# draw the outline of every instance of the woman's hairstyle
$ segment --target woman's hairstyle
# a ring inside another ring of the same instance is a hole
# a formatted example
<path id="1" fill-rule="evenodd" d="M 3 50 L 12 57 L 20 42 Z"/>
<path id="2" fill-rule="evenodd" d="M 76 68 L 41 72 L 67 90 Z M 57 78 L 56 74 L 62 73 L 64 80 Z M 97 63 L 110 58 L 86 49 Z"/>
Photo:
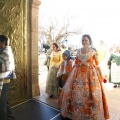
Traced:
<path id="1" fill-rule="evenodd" d="M 51 45 L 54 45 L 58 50 L 59 46 L 56 44 L 58 43 L 54 43 Z"/>
<path id="2" fill-rule="evenodd" d="M 61 48 L 65 49 L 65 45 L 63 44 L 62 43 Z"/>
<path id="3" fill-rule="evenodd" d="M 92 40 L 89 34 L 84 34 L 82 37 L 82 41 L 84 37 L 87 37 L 89 39 L 90 43 L 91 46 L 92 44 Z"/>
<path id="4" fill-rule="evenodd" d="M 113 52 L 116 52 L 116 48 L 118 48 L 120 53 L 120 46 L 116 44 L 113 46 Z"/>

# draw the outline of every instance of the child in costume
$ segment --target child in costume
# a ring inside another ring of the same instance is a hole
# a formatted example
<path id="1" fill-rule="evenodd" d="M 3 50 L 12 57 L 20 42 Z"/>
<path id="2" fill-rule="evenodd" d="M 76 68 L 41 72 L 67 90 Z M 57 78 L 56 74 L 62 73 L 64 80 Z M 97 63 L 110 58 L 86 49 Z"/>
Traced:
<path id="1" fill-rule="evenodd" d="M 60 89 L 63 88 L 64 85 L 68 77 L 68 76 L 72 70 L 74 62 L 72 56 L 71 58 L 70 51 L 69 50 L 65 50 L 62 56 L 63 58 L 63 62 L 62 62 L 58 72 L 57 75 L 57 77 L 59 81 L 59 87 Z"/>

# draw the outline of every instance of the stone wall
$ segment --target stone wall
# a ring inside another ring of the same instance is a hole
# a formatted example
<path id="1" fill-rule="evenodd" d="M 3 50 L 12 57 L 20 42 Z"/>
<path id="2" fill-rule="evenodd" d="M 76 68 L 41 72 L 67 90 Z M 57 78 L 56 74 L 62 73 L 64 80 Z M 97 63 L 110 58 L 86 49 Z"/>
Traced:
<path id="1" fill-rule="evenodd" d="M 34 96 L 39 95 L 38 78 L 38 31 L 38 6 L 40 5 L 40 1 L 38 0 L 0 0 L 0 34 L 4 34 L 8 36 L 10 39 L 10 43 L 13 50 L 14 55 L 15 59 L 16 69 L 17 76 L 17 80 L 11 80 L 11 85 L 9 93 L 9 99 L 11 104 L 13 105 L 21 102 L 30 98 Z"/>
<path id="2" fill-rule="evenodd" d="M 40 3 L 40 1 L 38 0 L 33 0 L 32 2 L 31 17 L 31 65 L 32 71 L 31 69 L 32 79 L 32 96 L 36 96 L 37 95 L 41 93 L 39 93 L 38 78 L 38 11 Z"/>

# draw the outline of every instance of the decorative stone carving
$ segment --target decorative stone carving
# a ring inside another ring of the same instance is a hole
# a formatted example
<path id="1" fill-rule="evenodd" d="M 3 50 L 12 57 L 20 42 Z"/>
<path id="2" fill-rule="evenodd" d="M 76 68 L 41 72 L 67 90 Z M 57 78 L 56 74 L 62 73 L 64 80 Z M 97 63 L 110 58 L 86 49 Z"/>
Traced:
<path id="1" fill-rule="evenodd" d="M 10 40 L 11 40 L 10 43 L 14 53 L 16 66 L 17 80 L 11 80 L 12 83 L 10 88 L 9 95 L 9 99 L 12 105 L 13 105 L 20 102 L 30 98 L 31 97 L 35 96 L 40 94 L 39 90 L 38 81 L 38 10 L 40 3 L 40 1 L 38 0 L 0 0 L 0 34 L 4 34 L 8 36 L 9 36 Z M 30 33 L 28 36 L 28 26 L 30 26 L 29 29 Z M 27 14 L 30 14 L 30 20 L 27 15 Z M 29 54 L 31 55 L 26 55 Z M 30 22 L 31 20 L 31 24 Z M 27 22 L 27 26 L 26 24 Z"/>
<path id="2" fill-rule="evenodd" d="M 15 59 L 16 69 L 17 76 L 17 80 L 11 80 L 12 84 L 10 88 L 9 94 L 9 98 L 11 103 L 14 104 L 18 103 L 26 99 L 27 99 L 26 94 L 26 82 L 27 80 L 26 75 L 27 77 L 26 61 L 27 57 L 26 59 L 26 0 L 0 0 L 0 34 L 4 34 L 8 36 L 9 36 L 10 40 L 11 47 L 12 47 Z"/>

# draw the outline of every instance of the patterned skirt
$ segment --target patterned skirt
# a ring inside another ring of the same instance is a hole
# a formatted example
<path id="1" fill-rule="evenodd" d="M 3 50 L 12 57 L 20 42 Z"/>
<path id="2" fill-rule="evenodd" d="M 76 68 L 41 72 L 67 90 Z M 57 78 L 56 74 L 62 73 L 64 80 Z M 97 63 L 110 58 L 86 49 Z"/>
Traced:
<path id="1" fill-rule="evenodd" d="M 107 105 L 106 99 L 102 86 L 102 84 L 99 72 L 96 67 L 91 68 L 87 68 L 83 69 L 82 68 L 81 66 L 74 68 L 68 78 L 61 92 L 59 99 L 59 105 L 61 112 L 62 116 L 74 120 L 104 120 L 109 118 L 108 106 Z"/>
<path id="2" fill-rule="evenodd" d="M 56 95 L 57 96 L 59 92 L 58 91 L 58 81 L 56 79 L 57 73 L 57 69 L 53 66 L 54 67 L 50 66 L 48 73 L 46 85 L 46 93 L 49 95 Z"/>
<path id="3" fill-rule="evenodd" d="M 117 66 L 116 63 L 112 63 L 111 66 L 111 82 L 116 83 L 120 83 L 120 66 Z"/>

